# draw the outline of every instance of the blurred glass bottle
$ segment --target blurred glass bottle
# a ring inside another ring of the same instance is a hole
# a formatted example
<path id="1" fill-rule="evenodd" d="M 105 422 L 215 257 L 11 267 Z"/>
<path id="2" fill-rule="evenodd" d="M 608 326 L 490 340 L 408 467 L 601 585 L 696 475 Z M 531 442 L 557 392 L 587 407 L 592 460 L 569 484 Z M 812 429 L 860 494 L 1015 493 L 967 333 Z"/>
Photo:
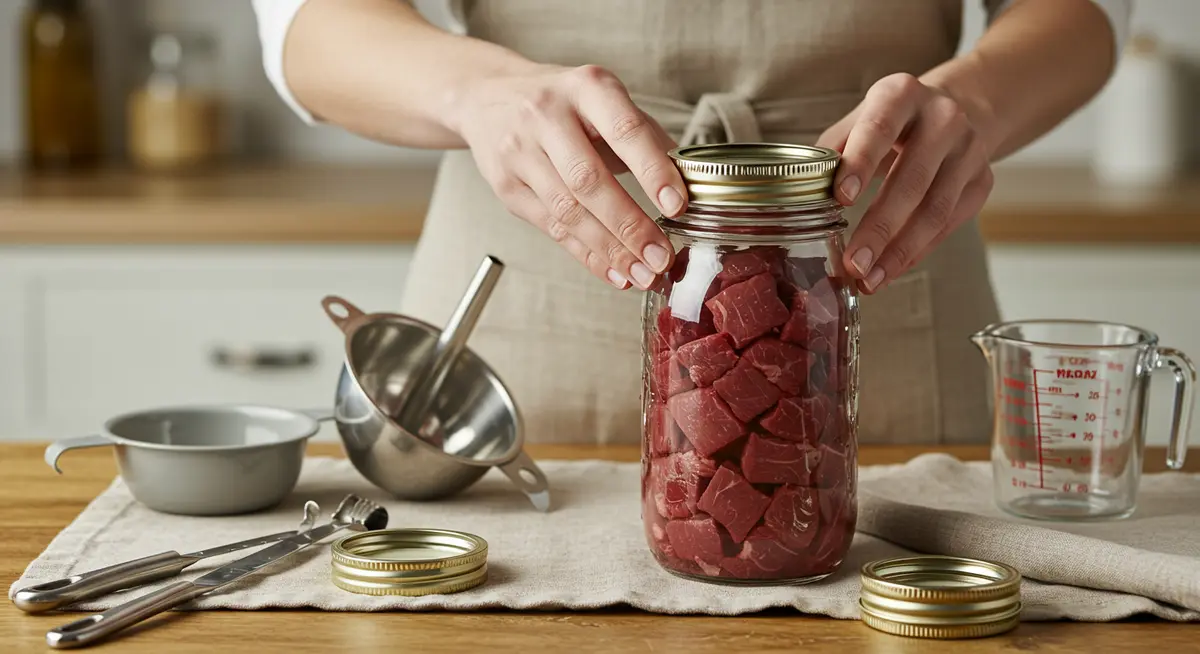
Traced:
<path id="1" fill-rule="evenodd" d="M 93 25 L 81 0 L 34 0 L 26 12 L 22 32 L 25 60 L 25 126 L 28 162 L 36 169 L 91 167 L 100 162 L 102 152 L 102 140 Z"/>
<path id="2" fill-rule="evenodd" d="M 225 137 L 223 107 L 217 83 L 215 45 L 212 39 L 203 34 L 162 33 L 151 36 L 148 43 L 144 82 L 130 95 L 127 108 L 129 156 L 139 168 L 155 171 L 175 171 L 200 168 L 219 160 L 223 154 Z"/>

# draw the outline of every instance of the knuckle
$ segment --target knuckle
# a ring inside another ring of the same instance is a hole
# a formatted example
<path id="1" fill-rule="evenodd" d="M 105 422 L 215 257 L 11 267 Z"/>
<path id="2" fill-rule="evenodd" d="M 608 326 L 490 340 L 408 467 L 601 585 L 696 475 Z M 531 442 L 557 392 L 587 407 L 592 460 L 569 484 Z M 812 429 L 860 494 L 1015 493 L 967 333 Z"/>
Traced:
<path id="1" fill-rule="evenodd" d="M 502 136 L 496 147 L 499 154 L 508 157 L 518 154 L 522 151 L 522 140 L 516 133 L 509 133 Z"/>
<path id="2" fill-rule="evenodd" d="M 635 139 L 646 132 L 649 124 L 647 116 L 639 111 L 632 111 L 618 117 L 614 122 L 612 129 L 614 139 L 619 142 L 626 143 Z"/>
<path id="3" fill-rule="evenodd" d="M 923 162 L 915 161 L 909 164 L 907 172 L 899 182 L 898 193 L 910 202 L 921 200 L 931 183 L 934 175 L 933 169 Z"/>
<path id="4" fill-rule="evenodd" d="M 615 228 L 614 234 L 623 242 L 633 242 L 640 231 L 643 224 L 642 216 L 635 214 L 630 214 L 620 219 Z"/>
<path id="5" fill-rule="evenodd" d="M 882 220 L 875 220 L 867 225 L 870 234 L 874 236 L 880 243 L 887 243 L 891 239 L 893 232 L 891 225 L 887 222 Z"/>
<path id="6" fill-rule="evenodd" d="M 955 202 L 946 194 L 939 193 L 927 202 L 926 219 L 935 233 L 939 231 L 947 224 L 955 206 Z"/>
<path id="7" fill-rule="evenodd" d="M 569 228 L 559 219 L 552 215 L 546 220 L 546 231 L 552 240 L 561 245 L 566 243 L 570 235 Z"/>
<path id="8" fill-rule="evenodd" d="M 493 183 L 493 187 L 497 194 L 503 198 L 512 199 L 518 196 L 524 187 L 523 182 L 516 177 L 510 174 L 501 174 Z"/>
<path id="9" fill-rule="evenodd" d="M 568 165 L 568 183 L 571 190 L 578 194 L 588 195 L 594 192 L 600 184 L 600 173 L 596 166 L 587 160 L 575 160 Z"/>
<path id="10" fill-rule="evenodd" d="M 616 81 L 616 76 L 604 67 L 592 64 L 576 67 L 574 73 L 581 82 L 591 84 L 610 84 Z"/>
<path id="11" fill-rule="evenodd" d="M 568 194 L 558 193 L 551 198 L 551 213 L 556 223 L 569 232 L 578 226 L 582 220 L 582 207 L 576 198 Z"/>
<path id="12" fill-rule="evenodd" d="M 558 94 L 553 90 L 549 88 L 539 88 L 534 91 L 525 98 L 521 106 L 521 112 L 527 118 L 542 118 L 553 112 L 558 105 L 560 101 Z"/>
<path id="13" fill-rule="evenodd" d="M 622 243 L 616 240 L 612 240 L 605 245 L 605 254 L 615 269 L 618 265 L 624 269 L 628 269 L 631 262 L 627 261 L 628 257 L 628 251 Z"/>
<path id="14" fill-rule="evenodd" d="M 900 127 L 893 120 L 881 115 L 875 114 L 864 115 L 861 121 L 861 127 L 881 139 L 890 141 L 893 140 L 900 131 Z"/>
<path id="15" fill-rule="evenodd" d="M 891 264 L 888 276 L 894 279 L 909 263 L 913 253 L 913 249 L 909 243 L 899 242 L 894 244 L 889 248 L 892 252 L 889 263 Z"/>
<path id="16" fill-rule="evenodd" d="M 919 91 L 924 88 L 920 82 L 914 75 L 907 73 L 896 73 L 881 79 L 877 85 L 881 93 L 891 98 L 902 98 Z"/>

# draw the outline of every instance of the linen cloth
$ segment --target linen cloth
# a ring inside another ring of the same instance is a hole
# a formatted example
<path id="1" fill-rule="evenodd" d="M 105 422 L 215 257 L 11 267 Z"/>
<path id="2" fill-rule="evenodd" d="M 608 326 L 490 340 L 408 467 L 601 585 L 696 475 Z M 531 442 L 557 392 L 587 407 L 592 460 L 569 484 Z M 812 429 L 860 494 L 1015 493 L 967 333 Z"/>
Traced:
<path id="1" fill-rule="evenodd" d="M 736 588 L 679 579 L 658 568 L 645 542 L 639 512 L 639 464 L 592 461 L 541 463 L 551 482 L 554 507 L 548 514 L 537 513 L 503 475 L 494 470 L 460 496 L 430 504 L 391 500 L 360 477 L 347 460 L 308 458 L 295 492 L 277 509 L 247 516 L 200 518 L 159 514 L 137 503 L 119 478 L 78 516 L 27 569 L 9 591 L 166 550 L 187 552 L 287 529 L 299 522 L 306 499 L 320 502 L 323 522 L 347 491 L 382 501 L 390 512 L 390 527 L 435 527 L 465 530 L 488 540 L 490 575 L 486 585 L 458 594 L 415 598 L 363 596 L 340 590 L 331 584 L 329 542 L 298 553 L 290 559 L 191 604 L 188 608 L 213 609 L 311 608 L 348 611 L 513 609 L 578 610 L 624 605 L 656 613 L 733 615 L 780 607 L 843 619 L 858 618 L 859 568 L 868 561 L 911 554 L 916 550 L 1005 561 L 1025 573 L 1023 619 L 1107 621 L 1147 612 L 1170 620 L 1197 620 L 1200 613 L 1200 476 L 1178 472 L 1145 476 L 1139 512 L 1124 521 L 1093 524 L 1034 523 L 1012 519 L 991 507 L 990 466 L 930 453 L 898 465 L 865 467 L 860 470 L 860 530 L 841 569 L 823 582 L 797 587 Z M 106 609 L 169 582 L 89 600 L 76 608 Z M 189 579 L 246 553 L 200 562 L 182 574 Z"/>

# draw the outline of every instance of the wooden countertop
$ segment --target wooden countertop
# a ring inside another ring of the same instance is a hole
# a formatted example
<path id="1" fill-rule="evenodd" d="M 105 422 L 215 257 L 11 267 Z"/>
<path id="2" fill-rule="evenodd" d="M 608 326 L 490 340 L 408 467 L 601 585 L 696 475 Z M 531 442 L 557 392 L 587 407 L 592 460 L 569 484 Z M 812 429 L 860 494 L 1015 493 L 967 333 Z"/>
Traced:
<path id="1" fill-rule="evenodd" d="M 881 653 L 962 654 L 1017 651 L 1060 652 L 1124 652 L 1147 648 L 1173 653 L 1200 652 L 1195 626 L 1154 620 L 1133 620 L 1111 623 L 1024 623 L 1008 634 L 974 641 L 929 641 L 892 637 L 854 621 L 802 616 L 791 610 L 776 610 L 743 617 L 674 617 L 616 609 L 590 612 L 355 613 L 304 611 L 211 611 L 173 614 L 158 618 L 99 647 L 101 651 L 199 653 L 274 652 L 297 654 L 308 652 L 514 652 L 684 652 L 688 654 L 744 652 L 794 652 L 825 654 L 865 651 Z M 6 534 L 0 540 L 0 572 L 10 585 L 31 561 L 112 479 L 116 468 L 109 452 L 94 450 L 71 453 L 70 474 L 57 478 L 41 461 L 44 444 L 1 444 L 0 449 L 0 522 Z M 10 605 L 0 610 L 0 649 L 6 652 L 45 652 L 44 632 L 65 622 L 63 615 L 27 616 Z M 986 447 L 863 446 L 860 459 L 864 465 L 900 462 L 926 451 L 943 451 L 967 460 L 987 458 Z M 530 446 L 532 456 L 542 459 L 602 458 L 636 462 L 637 447 Z M 1160 447 L 1147 457 L 1147 469 L 1162 470 L 1164 457 Z M 340 446 L 314 443 L 311 454 L 341 455 Z M 1200 471 L 1200 455 L 1189 458 L 1188 470 Z"/>
<path id="2" fill-rule="evenodd" d="M 435 175 L 433 167 L 335 167 L 227 169 L 181 177 L 147 176 L 120 170 L 65 177 L 30 175 L 11 170 L 0 172 L 0 243 L 22 244 L 285 243 L 410 243 L 419 237 Z M 991 243 L 1200 244 L 1200 173 L 1158 188 L 1115 188 L 1096 181 L 1086 169 L 1047 169 L 1009 167 L 998 167 L 996 188 L 981 215 L 983 235 Z"/>

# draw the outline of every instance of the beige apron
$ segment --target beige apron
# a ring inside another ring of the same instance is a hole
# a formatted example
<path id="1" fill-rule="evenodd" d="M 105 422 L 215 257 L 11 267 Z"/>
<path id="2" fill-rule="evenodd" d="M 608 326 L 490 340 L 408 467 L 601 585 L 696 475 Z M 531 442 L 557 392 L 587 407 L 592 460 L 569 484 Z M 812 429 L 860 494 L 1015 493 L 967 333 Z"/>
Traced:
<path id="1" fill-rule="evenodd" d="M 536 61 L 566 65 L 599 64 L 620 76 L 640 106 L 682 143 L 761 140 L 810 144 L 828 126 L 853 108 L 873 82 L 892 72 L 922 73 L 954 55 L 959 36 L 961 0 L 623 0 L 599 2 L 556 2 L 552 0 L 465 0 L 464 13 L 469 35 L 505 45 Z M 443 325 L 484 254 L 499 256 L 508 266 L 469 344 L 499 372 L 520 405 L 529 442 L 636 443 L 640 433 L 640 291 L 618 291 L 596 279 L 540 231 L 509 214 L 480 175 L 469 152 L 459 151 L 445 155 L 403 300 L 404 312 Z M 978 227 L 974 220 L 956 231 L 922 265 L 861 302 L 860 442 L 923 443 L 984 442 L 989 436 L 990 421 L 984 364 L 967 335 L 998 318 Z M 848 216 L 853 229 L 877 187 L 877 181 Z M 648 212 L 654 208 L 626 174 L 621 181 Z"/>

